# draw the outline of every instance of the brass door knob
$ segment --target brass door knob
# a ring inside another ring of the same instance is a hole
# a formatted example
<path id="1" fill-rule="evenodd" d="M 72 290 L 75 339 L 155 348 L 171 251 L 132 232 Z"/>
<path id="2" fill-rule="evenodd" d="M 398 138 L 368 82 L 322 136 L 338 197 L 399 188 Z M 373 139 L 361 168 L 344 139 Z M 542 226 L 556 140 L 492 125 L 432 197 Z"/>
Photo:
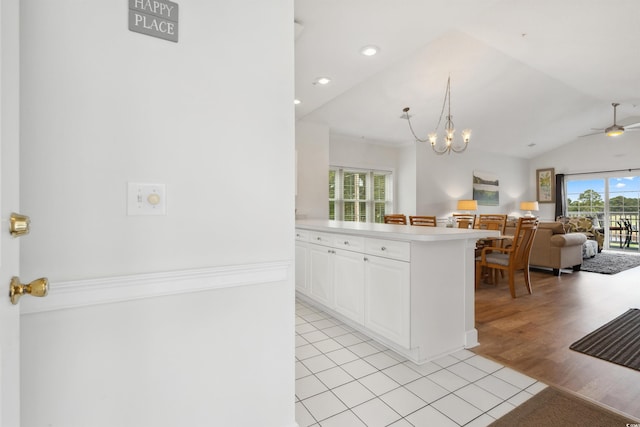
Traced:
<path id="1" fill-rule="evenodd" d="M 12 277 L 10 287 L 10 298 L 13 305 L 17 304 L 21 296 L 25 294 L 29 294 L 33 296 L 42 297 L 46 296 L 48 293 L 49 284 L 47 278 L 40 278 L 33 281 L 28 284 L 21 284 L 18 277 Z"/>

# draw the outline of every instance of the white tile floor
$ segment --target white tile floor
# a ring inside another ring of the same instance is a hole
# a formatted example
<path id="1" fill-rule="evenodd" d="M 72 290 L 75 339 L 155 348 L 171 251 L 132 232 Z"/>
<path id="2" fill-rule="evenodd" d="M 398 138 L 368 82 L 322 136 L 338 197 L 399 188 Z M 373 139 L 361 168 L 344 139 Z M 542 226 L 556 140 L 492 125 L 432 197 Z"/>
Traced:
<path id="1" fill-rule="evenodd" d="M 547 386 L 546 385 L 467 350 L 422 365 L 416 365 L 315 307 L 297 299 L 296 304 L 296 421 L 300 427 L 375 427 L 380 426 L 409 427 L 486 426 Z"/>

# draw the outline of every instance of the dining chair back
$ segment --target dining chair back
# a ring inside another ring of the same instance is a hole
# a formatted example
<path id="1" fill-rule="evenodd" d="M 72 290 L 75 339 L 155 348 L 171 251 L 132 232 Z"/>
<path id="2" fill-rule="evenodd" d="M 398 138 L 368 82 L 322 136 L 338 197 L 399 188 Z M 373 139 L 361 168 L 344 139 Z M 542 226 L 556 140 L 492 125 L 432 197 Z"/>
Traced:
<path id="1" fill-rule="evenodd" d="M 384 216 L 384 222 L 387 224 L 396 224 L 405 225 L 407 224 L 407 220 L 406 215 L 402 214 L 389 214 Z"/>
<path id="2" fill-rule="evenodd" d="M 523 217 L 518 219 L 512 245 L 508 247 L 493 247 L 483 248 L 480 255 L 476 259 L 476 288 L 478 287 L 481 279 L 483 267 L 507 271 L 509 279 L 509 286 L 512 298 L 516 298 L 514 282 L 515 271 L 523 270 L 525 285 L 529 294 L 532 294 L 529 271 L 529 257 L 532 245 L 538 225 L 538 220 L 534 217 Z"/>
<path id="3" fill-rule="evenodd" d="M 437 225 L 437 221 L 436 216 L 409 216 L 410 224 L 410 225 L 436 227 Z"/>
<path id="4" fill-rule="evenodd" d="M 453 215 L 457 228 L 474 228 L 475 226 L 476 217 L 475 214 L 460 214 L 454 213 Z"/>
<path id="5" fill-rule="evenodd" d="M 498 230 L 502 234 L 504 233 L 506 226 L 507 218 L 507 214 L 480 214 L 478 218 L 477 227 L 480 229 L 494 230 Z"/>

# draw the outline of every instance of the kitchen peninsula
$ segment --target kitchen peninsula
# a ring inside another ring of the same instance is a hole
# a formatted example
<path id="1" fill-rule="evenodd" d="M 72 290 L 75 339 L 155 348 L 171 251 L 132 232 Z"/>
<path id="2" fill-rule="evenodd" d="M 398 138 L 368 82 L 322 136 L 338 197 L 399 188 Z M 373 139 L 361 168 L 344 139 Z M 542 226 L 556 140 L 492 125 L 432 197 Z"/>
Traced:
<path id="1" fill-rule="evenodd" d="M 449 228 L 317 220 L 296 221 L 296 257 L 295 274 L 296 290 L 299 297 L 327 311 L 337 318 L 401 354 L 415 363 L 421 364 L 462 349 L 478 345 L 474 305 L 474 273 L 475 243 L 480 238 L 499 235 L 498 231 Z"/>

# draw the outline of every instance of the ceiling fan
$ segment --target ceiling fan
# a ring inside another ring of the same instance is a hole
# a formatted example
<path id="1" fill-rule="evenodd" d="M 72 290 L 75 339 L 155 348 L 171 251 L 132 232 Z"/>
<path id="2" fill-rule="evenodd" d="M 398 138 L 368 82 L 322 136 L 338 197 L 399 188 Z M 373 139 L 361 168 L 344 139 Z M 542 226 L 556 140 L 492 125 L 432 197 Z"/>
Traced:
<path id="1" fill-rule="evenodd" d="M 624 126 L 618 125 L 616 121 L 616 110 L 620 103 L 612 103 L 614 111 L 613 116 L 613 124 L 605 129 L 599 128 L 592 128 L 592 130 L 598 131 L 579 136 L 582 137 L 589 136 L 603 133 L 609 136 L 617 136 L 621 135 L 626 131 L 636 131 L 640 130 L 640 122 L 634 123 Z"/>

